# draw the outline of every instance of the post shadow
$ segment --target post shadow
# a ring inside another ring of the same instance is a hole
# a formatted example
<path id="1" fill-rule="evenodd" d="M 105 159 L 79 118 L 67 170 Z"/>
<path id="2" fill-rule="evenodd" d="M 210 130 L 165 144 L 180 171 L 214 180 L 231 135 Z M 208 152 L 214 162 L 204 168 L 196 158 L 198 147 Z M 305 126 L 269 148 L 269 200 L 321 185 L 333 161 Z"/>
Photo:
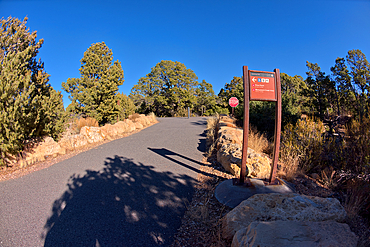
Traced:
<path id="1" fill-rule="evenodd" d="M 200 139 L 199 140 L 197 149 L 201 152 L 205 153 L 207 151 L 206 144 L 206 136 L 207 138 L 206 132 L 207 132 L 206 130 L 201 134 L 198 136 L 205 137 Z"/>
<path id="2" fill-rule="evenodd" d="M 169 156 L 177 156 L 192 162 L 197 164 L 200 165 L 204 165 L 204 164 L 191 158 L 185 156 L 172 151 L 165 148 L 149 148 L 148 146 L 148 149 L 160 155 L 169 160 L 186 168 L 195 172 L 200 173 L 207 176 L 212 177 L 218 177 L 218 176 L 213 174 L 202 171 L 196 168 L 177 160 Z"/>
<path id="3" fill-rule="evenodd" d="M 45 246 L 158 246 L 169 246 L 172 241 L 172 237 L 181 224 L 181 219 L 185 211 L 185 202 L 191 200 L 195 180 L 187 175 L 175 175 L 170 172 L 155 172 L 153 166 L 146 166 L 140 163 L 136 163 L 132 160 L 117 155 L 112 158 L 107 158 L 103 169 L 97 171 L 87 170 L 84 175 L 72 175 L 67 184 L 68 188 L 61 197 L 54 202 L 51 215 L 45 224 L 43 236 Z"/>

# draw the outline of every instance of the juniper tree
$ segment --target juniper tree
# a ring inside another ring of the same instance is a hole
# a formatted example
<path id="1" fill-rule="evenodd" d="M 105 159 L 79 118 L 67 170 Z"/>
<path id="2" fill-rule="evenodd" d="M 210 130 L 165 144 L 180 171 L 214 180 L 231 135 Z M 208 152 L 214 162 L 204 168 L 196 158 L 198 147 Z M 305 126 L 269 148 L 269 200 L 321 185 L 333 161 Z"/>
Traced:
<path id="1" fill-rule="evenodd" d="M 124 83 L 124 76 L 121 64 L 118 60 L 113 63 L 113 53 L 104 42 L 93 44 L 86 50 L 82 59 L 81 58 L 80 78 L 68 78 L 67 82 L 63 82 L 62 86 L 65 91 L 70 94 L 71 105 L 67 109 L 71 112 L 78 114 L 83 114 L 87 116 L 95 118 L 101 125 L 110 122 L 115 122 L 120 111 L 117 107 L 117 102 L 116 95 L 118 91 L 118 87 Z"/>
<path id="2" fill-rule="evenodd" d="M 3 160 L 7 154 L 15 154 L 20 151 L 28 140 L 46 135 L 57 138 L 63 130 L 64 116 L 64 110 L 61 93 L 56 91 L 48 84 L 49 76 L 44 69 L 44 65 L 41 61 L 36 59 L 37 54 L 43 43 L 43 39 L 37 40 L 37 31 L 31 33 L 26 26 L 27 18 L 22 21 L 16 18 L 8 17 L 10 18 L 0 20 L 0 123 L 2 127 L 0 129 L 0 149 L 1 159 L 0 164 L 3 164 Z"/>
<path id="3" fill-rule="evenodd" d="M 208 83 L 204 80 L 203 80 L 196 89 L 197 102 L 195 107 L 198 114 L 203 115 L 212 115 L 215 113 L 216 101 L 216 96 L 215 96 L 212 84 Z"/>
<path id="4" fill-rule="evenodd" d="M 191 69 L 187 69 L 185 65 L 179 62 L 167 61 L 160 61 L 151 71 L 151 72 L 144 77 L 140 78 L 137 84 L 131 89 L 130 97 L 142 113 L 154 112 L 158 116 L 166 116 L 170 117 L 185 114 L 187 107 L 193 108 L 196 102 L 195 90 L 198 84 L 196 75 Z"/>

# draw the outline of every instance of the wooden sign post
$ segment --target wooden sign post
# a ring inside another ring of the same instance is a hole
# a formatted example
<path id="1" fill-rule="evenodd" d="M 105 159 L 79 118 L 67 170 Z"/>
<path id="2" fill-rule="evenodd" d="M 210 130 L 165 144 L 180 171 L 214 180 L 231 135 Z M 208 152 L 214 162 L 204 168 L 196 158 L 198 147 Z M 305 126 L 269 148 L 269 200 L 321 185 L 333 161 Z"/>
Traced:
<path id="1" fill-rule="evenodd" d="M 276 110 L 275 117 L 274 150 L 273 155 L 273 161 L 271 165 L 271 170 L 269 184 L 277 184 L 276 175 L 277 166 L 279 155 L 281 128 L 282 111 L 281 98 L 281 92 L 280 73 L 279 69 L 275 69 L 274 72 L 270 72 L 249 70 L 247 66 L 243 66 L 244 97 L 244 115 L 243 136 L 242 159 L 241 169 L 238 184 L 242 185 L 244 184 L 251 185 L 250 181 L 246 176 L 246 168 L 248 153 L 247 154 L 248 146 L 249 122 L 249 101 L 270 101 L 275 102 L 275 108 Z"/>

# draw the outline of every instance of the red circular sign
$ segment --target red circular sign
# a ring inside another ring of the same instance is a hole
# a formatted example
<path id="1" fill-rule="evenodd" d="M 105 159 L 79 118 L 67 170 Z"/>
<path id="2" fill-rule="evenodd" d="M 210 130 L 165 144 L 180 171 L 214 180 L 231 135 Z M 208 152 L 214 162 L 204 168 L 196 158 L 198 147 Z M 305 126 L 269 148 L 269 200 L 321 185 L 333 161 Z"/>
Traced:
<path id="1" fill-rule="evenodd" d="M 231 107 L 235 107 L 238 106 L 239 102 L 239 100 L 235 97 L 231 97 L 229 100 L 229 104 Z"/>

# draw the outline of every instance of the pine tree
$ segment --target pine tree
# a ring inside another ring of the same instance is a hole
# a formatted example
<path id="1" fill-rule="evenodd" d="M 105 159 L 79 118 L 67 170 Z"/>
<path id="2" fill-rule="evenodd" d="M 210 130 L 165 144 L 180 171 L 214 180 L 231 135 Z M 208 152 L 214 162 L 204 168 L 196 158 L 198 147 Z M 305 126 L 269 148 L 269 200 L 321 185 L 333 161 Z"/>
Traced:
<path id="1" fill-rule="evenodd" d="M 65 117 L 63 103 L 60 92 L 56 92 L 48 83 L 49 79 L 49 75 L 44 71 L 44 65 L 40 60 L 36 60 L 37 54 L 43 43 L 43 39 L 36 41 L 37 35 L 36 31 L 30 33 L 28 28 L 26 28 L 27 18 L 22 21 L 16 18 L 8 17 L 10 18 L 0 20 L 0 113 L 0 123 L 2 127 L 0 130 L 0 150 L 2 161 L 0 161 L 3 165 L 3 160 L 7 154 L 15 154 L 20 151 L 29 140 L 47 135 L 57 138 L 63 130 Z"/>
<path id="2" fill-rule="evenodd" d="M 85 115 L 94 118 L 102 125 L 106 123 L 116 121 L 119 112 L 117 106 L 117 102 L 116 95 L 118 91 L 118 87 L 124 83 L 124 75 L 121 64 L 117 59 L 112 65 L 113 55 L 112 51 L 108 48 L 104 42 L 100 43 L 92 44 L 84 54 L 83 58 L 81 59 L 80 78 L 68 78 L 67 82 L 63 82 L 62 86 L 65 91 L 70 94 L 71 105 L 67 108 L 69 112 Z"/>

